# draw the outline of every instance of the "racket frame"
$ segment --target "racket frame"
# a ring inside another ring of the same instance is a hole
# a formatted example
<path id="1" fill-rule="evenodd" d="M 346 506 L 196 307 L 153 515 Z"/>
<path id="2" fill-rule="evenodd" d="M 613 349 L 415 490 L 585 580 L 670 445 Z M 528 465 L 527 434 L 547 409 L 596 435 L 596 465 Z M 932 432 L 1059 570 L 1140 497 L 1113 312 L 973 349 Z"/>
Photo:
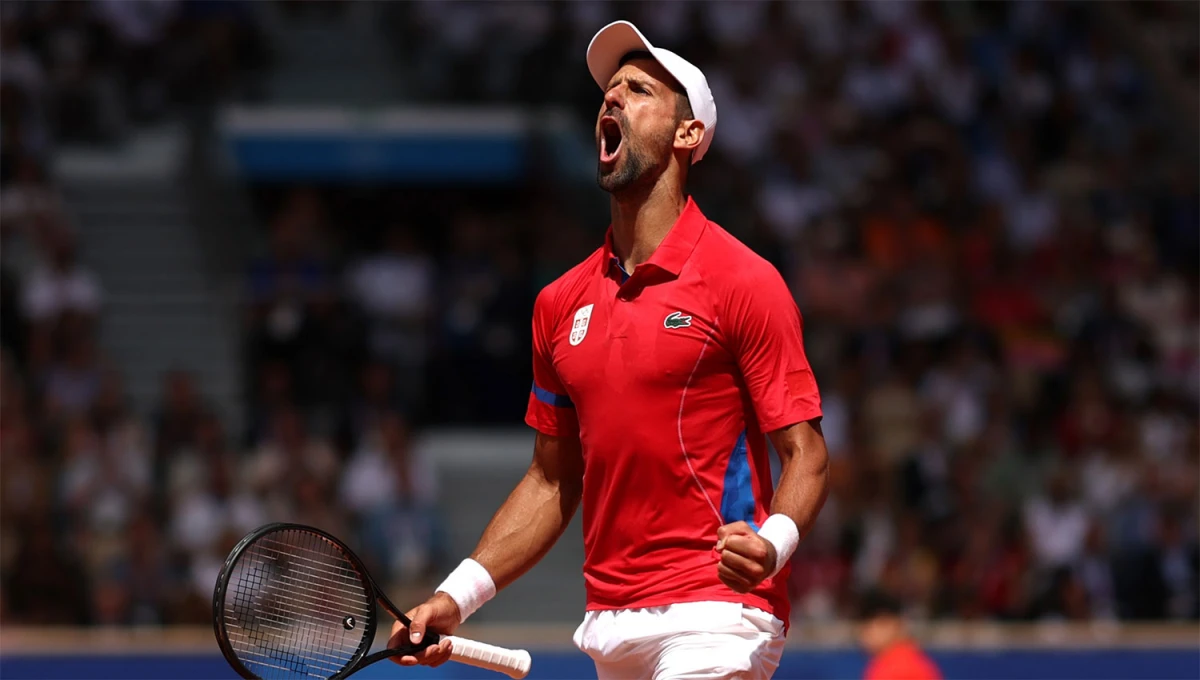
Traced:
<path id="1" fill-rule="evenodd" d="M 411 620 L 395 606 L 374 581 L 361 560 L 344 542 L 329 533 L 307 525 L 279 522 L 262 526 L 243 537 L 228 556 L 217 579 L 213 597 L 213 618 L 214 632 L 219 647 L 225 659 L 240 676 L 248 680 L 261 680 L 243 664 L 233 649 L 226 627 L 224 612 L 224 602 L 229 580 L 233 573 L 233 569 L 247 549 L 265 535 L 288 530 L 295 530 L 313 534 L 333 544 L 344 553 L 361 577 L 363 586 L 388 613 L 406 626 L 411 626 Z M 414 654 L 439 642 L 441 636 L 428 630 L 420 644 L 406 644 L 396 648 L 390 648 L 367 655 L 375 640 L 378 615 L 372 606 L 365 622 L 362 642 L 350 660 L 337 674 L 330 676 L 331 680 L 340 680 L 369 665 L 388 657 Z"/>

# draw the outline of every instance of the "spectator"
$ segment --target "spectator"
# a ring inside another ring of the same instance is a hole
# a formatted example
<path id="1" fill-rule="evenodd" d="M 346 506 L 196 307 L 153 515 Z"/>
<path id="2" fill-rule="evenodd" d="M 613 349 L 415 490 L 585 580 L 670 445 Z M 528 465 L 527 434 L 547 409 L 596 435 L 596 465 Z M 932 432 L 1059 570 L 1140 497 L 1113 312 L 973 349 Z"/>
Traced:
<path id="1" fill-rule="evenodd" d="M 1079 472 L 1084 500 L 1093 516 L 1103 518 L 1111 517 L 1111 512 L 1130 494 L 1135 490 L 1137 483 L 1139 452 L 1132 423 L 1118 429 L 1119 434 L 1089 451 Z"/>
<path id="2" fill-rule="evenodd" d="M 835 205 L 834 199 L 828 190 L 815 181 L 809 156 L 804 150 L 797 148 L 787 159 L 770 173 L 757 197 L 757 208 L 764 216 L 776 235 L 784 241 L 791 242 L 798 240 L 810 224 L 832 211 Z"/>
<path id="3" fill-rule="evenodd" d="M 887 379 L 868 393 L 863 404 L 864 425 L 871 438 L 870 448 L 880 456 L 880 462 L 886 465 L 898 464 L 903 456 L 914 448 L 919 438 L 920 402 L 908 379 L 898 371 L 893 371 Z"/>
<path id="4" fill-rule="evenodd" d="M 964 445 L 974 441 L 982 435 L 986 424 L 988 397 L 995 383 L 995 377 L 992 368 L 981 355 L 975 343 L 964 337 L 956 346 L 947 362 L 930 369 L 920 387 L 923 399 L 942 413 L 939 436 L 953 445 Z"/>
<path id="5" fill-rule="evenodd" d="M 326 262 L 314 252 L 314 240 L 322 227 L 322 206 L 311 193 L 299 192 L 291 195 L 273 221 L 269 254 L 251 263 L 248 274 L 251 321 L 255 332 L 258 353 L 296 361 L 302 348 L 302 332 L 311 313 L 311 305 L 331 288 L 332 280 Z"/>
<path id="6" fill-rule="evenodd" d="M 344 411 L 339 433 L 339 443 L 344 451 L 351 452 L 358 450 L 363 445 L 365 436 L 377 432 L 383 420 L 394 412 L 400 406 L 394 368 L 381 361 L 371 361 L 363 366 L 359 374 L 359 385 L 354 398 Z"/>
<path id="7" fill-rule="evenodd" d="M 0 508 L 0 533 L 9 541 L 15 540 L 15 532 L 47 515 L 51 509 L 51 500 L 55 498 L 53 479 L 46 463 L 39 456 L 41 442 L 37 439 L 35 430 L 23 418 L 13 421 L 11 411 L 5 417 L 3 433 L 0 437 Z M 6 559 L 0 569 L 9 566 Z"/>
<path id="8" fill-rule="evenodd" d="M 170 571 L 166 548 L 153 516 L 143 513 L 134 518 L 129 527 L 122 550 L 123 574 L 129 593 L 129 622 L 136 626 L 160 625 L 166 622 L 166 611 L 177 596 Z"/>
<path id="9" fill-rule="evenodd" d="M 291 480 L 291 500 L 293 507 L 291 514 L 297 522 L 323 529 L 335 535 L 347 535 L 348 527 L 345 513 L 334 503 L 333 486 L 329 481 L 309 474 L 302 473 Z"/>
<path id="10" fill-rule="evenodd" d="M 3 101 L 3 153 L 5 164 L 3 179 L 7 183 L 11 166 L 17 158 L 28 157 L 44 161 L 49 150 L 50 137 L 47 108 L 47 100 L 52 91 L 48 87 L 46 66 L 31 47 L 24 23 L 10 15 L 0 20 L 0 60 L 4 64 L 0 69 L 0 97 Z"/>
<path id="11" fill-rule="evenodd" d="M 1182 513 L 1173 511 L 1165 513 L 1160 520 L 1158 542 L 1153 561 L 1155 569 L 1150 575 L 1150 582 L 1161 581 L 1161 589 L 1165 600 L 1162 604 L 1166 618 L 1177 620 L 1192 620 L 1197 617 L 1200 604 L 1200 551 L 1197 541 L 1186 537 Z M 1157 589 L 1153 588 L 1147 589 L 1153 594 Z"/>
<path id="12" fill-rule="evenodd" d="M 165 67 L 163 46 L 171 24 L 182 3 L 177 0 L 165 0 L 145 5 L 133 4 L 116 0 L 101 0 L 94 5 L 97 19 L 107 27 L 113 39 L 116 60 L 120 62 L 124 82 L 122 83 L 124 107 L 134 121 L 152 121 L 158 119 L 164 112 L 167 101 L 166 82 L 161 70 Z"/>
<path id="13" fill-rule="evenodd" d="M 113 566 L 103 572 L 98 578 L 93 580 L 90 591 L 91 599 L 91 621 L 93 625 L 104 627 L 129 625 L 132 621 L 132 589 L 127 577 L 119 567 Z"/>
<path id="14" fill-rule="evenodd" d="M 444 267 L 438 335 L 441 352 L 436 407 L 443 418 L 452 421 L 496 422 L 502 414 L 511 415 L 515 404 L 523 401 L 512 388 L 517 378 L 513 367 L 523 346 L 518 340 L 525 337 L 526 316 L 532 303 L 519 256 L 511 245 L 490 238 L 488 226 L 479 215 L 465 214 L 454 223 L 452 238 L 452 252 Z M 458 386 L 474 383 L 476 390 L 464 391 Z M 512 396 L 507 399 L 497 397 L 507 393 Z"/>
<path id="15" fill-rule="evenodd" d="M 198 424 L 194 444 L 174 458 L 169 469 L 168 536 L 164 551 L 176 560 L 166 568 L 176 576 L 163 581 L 165 617 L 179 622 L 192 623 L 205 621 L 205 606 L 211 599 L 211 589 L 223 561 L 239 537 L 270 521 L 297 520 L 286 507 L 271 516 L 265 503 L 274 497 L 268 490 L 278 490 L 286 499 L 286 476 L 264 483 L 246 477 L 238 459 L 227 449 L 227 441 L 219 421 L 213 415 L 205 415 Z M 153 551 L 158 540 L 147 531 L 144 550 Z"/>
<path id="16" fill-rule="evenodd" d="M 1106 538 L 1102 525 L 1095 523 L 1090 527 L 1085 543 L 1084 554 L 1075 568 L 1075 575 L 1085 592 L 1085 598 L 1090 608 L 1090 615 L 1094 618 L 1104 620 L 1114 620 L 1117 614 L 1116 595 L 1113 570 Z"/>
<path id="17" fill-rule="evenodd" d="M 218 418 L 212 414 L 204 414 L 197 424 L 194 441 L 190 446 L 180 449 L 170 460 L 167 471 L 167 487 L 172 497 L 179 498 L 197 490 L 206 491 L 212 490 L 221 485 L 218 478 L 236 475 L 235 468 L 238 462 L 237 454 L 229 449 L 223 428 Z"/>
<path id="18" fill-rule="evenodd" d="M 155 489 L 165 489 L 169 461 L 182 449 L 194 446 L 197 440 L 198 426 L 206 414 L 206 409 L 197 393 L 192 376 L 185 371 L 173 370 L 164 375 L 161 402 L 155 415 L 154 474 Z"/>
<path id="19" fill-rule="evenodd" d="M 327 486 L 335 482 L 338 462 L 331 446 L 326 442 L 311 436 L 300 413 L 294 409 L 285 409 L 274 415 L 270 434 L 245 461 L 241 473 L 246 484 L 260 497 L 266 499 L 268 518 L 282 519 L 291 516 L 290 508 L 294 507 L 295 501 L 294 491 L 310 479 Z"/>
<path id="20" fill-rule="evenodd" d="M 1028 617 L 1035 592 L 1036 576 L 1034 560 L 1028 536 L 1015 519 L 1002 527 L 998 549 L 986 571 L 981 590 L 981 598 L 989 614 L 994 618 L 1011 621 L 1024 619 Z"/>
<path id="21" fill-rule="evenodd" d="M 60 197 L 51 185 L 41 165 L 31 156 L 16 158 L 14 177 L 0 191 L 0 236 L 4 241 L 3 262 L 23 279 L 30 281 L 41 260 L 39 249 L 48 238 L 63 222 L 63 208 Z M 75 285 L 62 283 L 61 279 L 71 279 L 71 272 L 51 272 L 43 272 L 60 280 L 58 294 L 54 295 L 44 291 L 38 295 L 43 298 L 61 298 L 68 302 L 81 302 L 95 304 L 97 283 L 83 271 L 75 272 Z M 47 300 L 40 300 L 32 306 L 45 305 Z"/>
<path id="22" fill-rule="evenodd" d="M 84 415 L 91 409 L 100 393 L 102 382 L 102 371 L 98 365 L 94 342 L 88 334 L 81 334 L 69 339 L 65 360 L 52 366 L 45 377 L 43 389 L 49 413 L 63 414 L 69 417 Z"/>
<path id="23" fill-rule="evenodd" d="M 1071 565 L 1081 557 L 1089 526 L 1088 516 L 1083 505 L 1073 493 L 1070 480 L 1063 470 L 1050 480 L 1046 495 L 1033 498 L 1026 504 L 1024 519 L 1032 544 L 1034 556 L 1038 567 L 1049 570 Z"/>
<path id="24" fill-rule="evenodd" d="M 113 142 L 124 132 L 125 116 L 120 101 L 112 37 L 94 14 L 95 6 L 84 3 L 57 3 L 48 7 L 41 36 L 40 53 L 47 66 L 48 80 L 54 83 L 51 102 L 59 136 L 65 140 L 84 143 Z"/>
<path id="25" fill-rule="evenodd" d="M 860 613 L 859 644 L 871 655 L 871 660 L 864 674 L 864 680 L 888 680 L 900 678 L 911 680 L 938 680 L 942 677 L 938 668 L 909 635 L 902 616 L 901 603 L 894 598 L 881 592 L 866 595 Z"/>
<path id="26" fill-rule="evenodd" d="M 104 441 L 86 419 L 81 418 L 70 421 L 65 439 L 64 464 L 61 493 L 64 508 L 75 519 L 76 525 L 101 533 L 116 533 L 123 530 L 140 504 L 148 500 L 151 489 L 150 455 L 135 442 Z"/>
<path id="27" fill-rule="evenodd" d="M 25 312 L 35 324 L 53 324 L 66 314 L 72 313 L 91 319 L 99 312 L 102 296 L 100 285 L 93 275 L 78 263 L 75 243 L 72 238 L 59 228 L 45 232 L 49 254 L 47 264 L 35 270 L 25 285 Z"/>
<path id="28" fill-rule="evenodd" d="M 399 385 L 406 390 L 404 402 L 412 406 L 423 391 L 423 369 L 426 359 L 427 316 L 431 309 L 434 275 L 433 262 L 420 248 L 412 229 L 397 225 L 386 230 L 383 252 L 365 259 L 353 267 L 349 275 L 350 294 L 370 320 L 370 349 L 373 355 L 397 367 L 403 378 Z"/>
<path id="29" fill-rule="evenodd" d="M 253 446 L 268 436 L 269 432 L 271 416 L 282 409 L 296 406 L 298 401 L 298 392 L 293 373 L 288 363 L 278 360 L 267 360 L 257 366 L 256 384 L 250 399 L 246 433 L 244 439 L 244 445 Z"/>
<path id="30" fill-rule="evenodd" d="M 393 575 L 407 577 L 423 574 L 437 559 L 435 539 L 438 527 L 435 521 L 437 490 L 430 465 L 413 451 L 407 424 L 399 414 L 384 415 L 363 445 L 348 462 L 342 479 L 339 497 L 341 506 L 348 508 L 362 523 L 364 544 L 370 547 L 368 553 L 374 561 Z"/>

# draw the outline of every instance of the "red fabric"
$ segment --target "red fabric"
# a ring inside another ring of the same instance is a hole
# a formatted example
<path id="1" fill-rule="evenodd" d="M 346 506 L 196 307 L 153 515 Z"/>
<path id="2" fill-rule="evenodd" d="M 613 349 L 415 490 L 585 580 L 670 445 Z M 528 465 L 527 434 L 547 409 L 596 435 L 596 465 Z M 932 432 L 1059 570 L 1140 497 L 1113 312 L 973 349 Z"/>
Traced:
<path id="1" fill-rule="evenodd" d="M 876 656 L 869 664 L 864 675 L 864 680 L 941 680 L 941 675 L 937 667 L 929 657 L 911 642 L 901 642 L 886 649 Z"/>
<path id="2" fill-rule="evenodd" d="M 586 555 L 584 569 L 589 610 L 639 608 L 694 601 L 735 601 L 763 609 L 788 622 L 787 568 L 749 594 L 737 594 L 717 580 L 716 531 L 723 524 L 743 518 L 758 526 L 768 517 L 773 490 L 764 433 L 821 416 L 817 387 L 803 349 L 800 314 L 782 278 L 774 268 L 704 216 L 690 199 L 683 213 L 648 262 L 639 266 L 626 282 L 612 255 L 610 233 L 605 246 L 541 291 L 534 308 L 534 382 L 525 422 L 547 435 L 580 436 L 585 463 L 583 518 Z M 734 454 L 744 434 L 744 453 Z"/>

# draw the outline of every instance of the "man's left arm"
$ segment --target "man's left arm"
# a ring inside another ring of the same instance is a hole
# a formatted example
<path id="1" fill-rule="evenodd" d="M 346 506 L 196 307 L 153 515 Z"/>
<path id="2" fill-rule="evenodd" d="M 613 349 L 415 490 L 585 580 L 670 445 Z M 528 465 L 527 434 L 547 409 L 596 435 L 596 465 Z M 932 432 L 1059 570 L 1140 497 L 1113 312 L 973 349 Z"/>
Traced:
<path id="1" fill-rule="evenodd" d="M 767 432 L 781 460 L 782 470 L 768 518 L 757 531 L 746 522 L 736 522 L 719 528 L 717 549 L 722 558 L 718 567 L 720 579 L 737 592 L 747 592 L 775 574 L 788 562 L 800 539 L 811 528 L 827 496 L 827 452 L 820 426 L 821 411 L 819 392 L 803 347 L 801 315 L 791 294 L 778 272 L 764 262 L 761 267 L 743 268 L 737 281 L 723 291 L 722 325 L 726 331 L 724 339 L 737 361 L 762 431 Z"/>
<path id="2" fill-rule="evenodd" d="M 798 423 L 770 433 L 769 437 L 781 460 L 781 471 L 771 508 L 771 515 L 758 532 L 743 521 L 729 524 L 719 528 L 717 548 L 722 557 L 718 569 L 721 580 L 736 592 L 749 592 L 767 578 L 775 575 L 786 565 L 799 542 L 812 528 L 828 495 L 828 454 L 818 419 Z"/>
<path id="3" fill-rule="evenodd" d="M 819 421 L 814 420 L 800 423 L 769 434 L 770 439 L 780 458 L 782 468 L 771 509 L 771 513 L 785 515 L 795 523 L 800 538 L 804 537 L 811 529 L 827 497 L 828 491 L 828 454 Z"/>

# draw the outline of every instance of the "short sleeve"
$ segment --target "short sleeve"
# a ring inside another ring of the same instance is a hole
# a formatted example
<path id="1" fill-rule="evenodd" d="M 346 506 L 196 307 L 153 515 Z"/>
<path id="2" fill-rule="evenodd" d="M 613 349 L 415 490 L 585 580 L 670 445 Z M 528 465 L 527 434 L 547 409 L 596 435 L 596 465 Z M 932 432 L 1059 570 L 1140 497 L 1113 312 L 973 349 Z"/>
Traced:
<path id="1" fill-rule="evenodd" d="M 578 422 L 574 405 L 558 377 L 554 367 L 552 346 L 554 315 L 549 290 L 544 288 L 535 302 L 533 318 L 533 379 L 525 420 L 528 425 L 547 436 L 570 436 L 578 433 Z"/>
<path id="2" fill-rule="evenodd" d="M 774 268 L 762 261 L 762 270 L 742 276 L 730 285 L 723 297 L 724 309 L 719 325 L 743 376 L 762 431 L 771 432 L 797 423 L 819 418 L 822 414 L 817 384 L 804 350 L 801 315 L 784 281 Z"/>

